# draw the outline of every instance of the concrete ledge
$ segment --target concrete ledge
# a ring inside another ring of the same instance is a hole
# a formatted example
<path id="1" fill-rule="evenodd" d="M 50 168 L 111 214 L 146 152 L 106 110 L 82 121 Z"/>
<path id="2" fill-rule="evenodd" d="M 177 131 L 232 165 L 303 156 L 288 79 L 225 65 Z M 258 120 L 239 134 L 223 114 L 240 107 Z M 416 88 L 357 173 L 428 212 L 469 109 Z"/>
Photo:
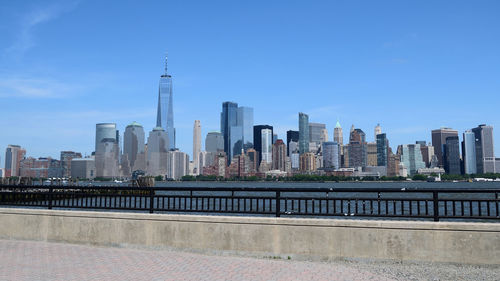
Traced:
<path id="1" fill-rule="evenodd" d="M 303 259 L 377 259 L 403 261 L 423 261 L 474 264 L 500 264 L 500 223 L 479 223 L 403 221 L 347 220 L 212 216 L 123 213 L 0 208 L 0 239 L 14 239 L 61 242 L 107 246 L 130 247 L 169 248 L 201 252 L 216 252 L 268 256 L 290 256 Z"/>

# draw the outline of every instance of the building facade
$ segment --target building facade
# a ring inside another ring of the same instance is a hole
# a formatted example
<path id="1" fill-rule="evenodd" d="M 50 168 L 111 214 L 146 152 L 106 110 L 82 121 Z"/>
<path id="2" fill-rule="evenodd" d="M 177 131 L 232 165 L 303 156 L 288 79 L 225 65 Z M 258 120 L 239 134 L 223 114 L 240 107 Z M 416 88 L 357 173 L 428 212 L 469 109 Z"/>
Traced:
<path id="1" fill-rule="evenodd" d="M 307 152 L 300 155 L 300 171 L 308 173 L 317 171 L 316 170 L 316 159 L 314 153 Z"/>
<path id="2" fill-rule="evenodd" d="M 426 167 L 424 162 L 422 156 L 419 144 L 406 144 L 408 145 L 403 145 L 397 150 L 401 152 L 401 163 L 403 163 L 409 175 L 412 176 L 416 174 L 418 170 Z"/>
<path id="3" fill-rule="evenodd" d="M 460 153 L 459 136 L 451 136 L 446 138 L 444 158 L 445 159 L 444 168 L 446 173 L 458 175 L 461 174 L 461 166 Z"/>
<path id="4" fill-rule="evenodd" d="M 24 159 L 26 154 L 26 150 L 22 148 L 18 145 L 8 145 L 5 156 L 5 173 L 4 177 L 19 176 L 20 174 L 20 162 Z"/>
<path id="5" fill-rule="evenodd" d="M 313 123 L 311 122 L 307 125 L 309 125 L 309 142 L 311 143 L 315 143 L 318 148 L 322 142 L 326 141 L 324 135 L 324 130 L 326 130 L 326 126 L 325 124 L 317 123 Z"/>
<path id="6" fill-rule="evenodd" d="M 361 167 L 367 167 L 367 149 L 366 136 L 364 132 L 360 129 L 355 129 L 351 131 L 350 136 L 349 143 L 347 147 L 348 157 L 348 167 L 352 168 Z"/>
<path id="7" fill-rule="evenodd" d="M 377 166 L 377 143 L 375 142 L 370 142 L 366 144 L 367 150 L 367 166 Z"/>
<path id="8" fill-rule="evenodd" d="M 224 139 L 223 135 L 219 132 L 209 132 L 206 137 L 205 142 L 205 151 L 210 152 L 216 153 L 219 152 L 224 151 Z"/>
<path id="9" fill-rule="evenodd" d="M 49 157 L 41 157 L 37 159 L 30 157 L 23 159 L 20 163 L 20 177 L 39 178 L 62 178 L 62 170 L 60 161 Z"/>
<path id="10" fill-rule="evenodd" d="M 71 160 L 71 178 L 76 179 L 93 179 L 96 177 L 96 173 L 95 160 L 92 158 L 75 158 Z"/>
<path id="11" fill-rule="evenodd" d="M 196 120 L 194 121 L 193 132 L 193 161 L 194 167 L 193 171 L 195 175 L 199 175 L 200 173 L 199 159 L 199 155 L 201 151 L 201 127 L 200 120 Z"/>
<path id="12" fill-rule="evenodd" d="M 267 153 L 271 153 L 271 155 L 266 154 L 266 160 L 271 161 L 272 157 L 272 148 L 270 145 L 272 145 L 273 127 L 269 125 L 257 125 L 253 127 L 254 147 L 258 154 L 257 165 L 257 169 L 260 165 L 260 163 L 263 158 L 263 152 Z M 263 134 L 266 136 L 263 138 Z M 267 130 L 265 132 L 262 130 Z"/>
<path id="13" fill-rule="evenodd" d="M 287 133 L 287 144 L 286 142 L 287 148 L 287 156 L 290 156 L 290 153 L 294 151 L 290 151 L 290 142 L 295 142 L 297 145 L 299 141 L 299 131 L 288 130 Z"/>
<path id="14" fill-rule="evenodd" d="M 426 167 L 430 167 L 431 163 L 431 161 L 435 153 L 434 152 L 434 147 L 431 145 L 427 145 L 425 141 L 421 141 L 423 142 L 417 142 L 417 144 L 420 144 L 420 147 L 422 155 L 423 160 L 426 165 Z"/>
<path id="15" fill-rule="evenodd" d="M 183 176 L 188 175 L 189 171 L 189 156 L 185 153 L 178 150 L 171 150 L 167 152 L 167 169 L 166 178 L 176 180 L 180 180 Z"/>
<path id="16" fill-rule="evenodd" d="M 377 124 L 374 129 L 374 136 L 376 142 L 376 140 L 378 135 L 382 133 L 382 130 L 380 124 Z"/>
<path id="17" fill-rule="evenodd" d="M 377 166 L 387 166 L 388 160 L 388 153 L 389 143 L 385 133 L 381 133 L 376 135 L 376 141 L 377 161 Z"/>
<path id="18" fill-rule="evenodd" d="M 336 142 L 323 142 L 322 145 L 323 163 L 323 167 L 326 169 L 331 169 L 336 170 L 340 168 L 340 145 Z"/>
<path id="19" fill-rule="evenodd" d="M 119 148 L 118 144 L 114 138 L 104 138 L 99 144 L 96 151 L 95 156 L 96 173 L 96 177 L 111 178 L 118 177 L 120 176 L 119 167 Z"/>
<path id="20" fill-rule="evenodd" d="M 156 127 L 149 133 L 148 140 L 147 153 L 146 172 L 148 175 L 155 176 L 161 175 L 163 176 L 167 174 L 167 167 L 169 147 L 169 140 L 167 132 L 161 127 Z"/>
<path id="21" fill-rule="evenodd" d="M 123 153 L 128 161 L 129 170 L 130 172 L 138 170 L 145 171 L 146 169 L 145 141 L 145 133 L 142 125 L 136 122 L 133 122 L 127 126 L 124 133 L 123 148 Z M 122 162 L 122 166 L 126 164 Z"/>
<path id="22" fill-rule="evenodd" d="M 447 137 L 454 136 L 458 136 L 458 131 L 448 128 L 443 127 L 443 128 L 432 130 L 431 134 L 432 138 L 432 144 L 434 148 L 434 152 L 437 157 L 438 161 L 438 165 L 441 167 L 444 167 L 444 155 L 446 140 Z"/>
<path id="23" fill-rule="evenodd" d="M 334 142 L 336 142 L 341 146 L 343 146 L 343 133 L 342 128 L 339 122 L 338 120 L 334 129 Z"/>
<path id="24" fill-rule="evenodd" d="M 82 154 L 78 152 L 68 151 L 61 151 L 60 156 L 60 160 L 62 173 L 62 177 L 66 178 L 70 178 L 71 176 L 71 164 L 73 159 L 78 158 L 82 158 Z"/>
<path id="25" fill-rule="evenodd" d="M 99 145 L 102 141 L 104 139 L 113 139 L 117 142 L 119 143 L 119 140 L 117 136 L 118 135 L 115 123 L 99 123 L 97 124 L 96 125 L 96 131 L 95 148 L 95 152 L 97 152 L 97 149 Z"/>
<path id="26" fill-rule="evenodd" d="M 233 102 L 224 102 L 222 106 L 221 119 L 221 132 L 224 137 L 224 150 L 228 157 L 229 162 L 235 155 L 239 155 L 242 151 L 253 147 L 253 109 L 249 107 L 238 107 L 238 104 Z"/>
<path id="27" fill-rule="evenodd" d="M 475 134 L 470 130 L 468 130 L 463 133 L 462 151 L 463 157 L 463 161 L 464 173 L 467 174 L 477 174 L 476 154 L 475 139 Z"/>
<path id="28" fill-rule="evenodd" d="M 493 173 L 495 172 L 495 161 L 494 148 L 493 131 L 493 127 L 482 124 L 477 127 L 472 129 L 475 136 L 476 163 L 477 168 L 476 169 L 478 174 Z"/>
<path id="29" fill-rule="evenodd" d="M 299 154 L 301 154 L 309 152 L 309 117 L 307 114 L 300 112 L 299 115 Z"/>
<path id="30" fill-rule="evenodd" d="M 286 146 L 282 139 L 278 139 L 272 146 L 272 169 L 275 170 L 286 171 Z"/>
<path id="31" fill-rule="evenodd" d="M 162 127 L 167 133 L 169 140 L 169 149 L 174 149 L 176 146 L 176 133 L 174 125 L 173 102 L 173 93 L 172 76 L 167 73 L 168 59 L 169 58 L 165 57 L 165 65 L 164 74 L 161 75 L 159 82 L 158 99 L 157 118 L 156 127 Z"/>

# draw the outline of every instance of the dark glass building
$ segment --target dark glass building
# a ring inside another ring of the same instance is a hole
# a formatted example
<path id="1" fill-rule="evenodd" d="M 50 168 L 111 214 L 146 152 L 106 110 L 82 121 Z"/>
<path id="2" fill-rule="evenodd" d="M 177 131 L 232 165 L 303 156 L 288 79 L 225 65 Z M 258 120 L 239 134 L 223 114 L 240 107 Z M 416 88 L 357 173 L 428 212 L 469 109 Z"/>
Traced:
<path id="1" fill-rule="evenodd" d="M 376 136 L 377 152 L 377 166 L 387 166 L 388 154 L 388 141 L 385 133 L 381 133 Z"/>
<path id="2" fill-rule="evenodd" d="M 287 132 L 287 156 L 290 156 L 290 152 L 289 148 L 290 144 L 291 141 L 299 143 L 299 131 L 295 131 L 291 130 L 288 131 Z"/>
<path id="3" fill-rule="evenodd" d="M 446 138 L 446 141 L 444 146 L 445 150 L 444 156 L 445 162 L 444 168 L 447 174 L 452 174 L 457 174 L 455 175 L 461 174 L 461 170 L 460 149 L 459 140 L 458 136 L 451 136 Z"/>
<path id="4" fill-rule="evenodd" d="M 252 131 L 253 123 L 253 109 L 249 107 L 238 107 L 238 104 L 233 102 L 224 102 L 222 106 L 221 119 L 221 132 L 224 138 L 224 151 L 228 157 L 227 159 L 229 164 L 234 156 L 240 154 L 242 150 L 246 150 L 253 147 L 253 129 Z"/>

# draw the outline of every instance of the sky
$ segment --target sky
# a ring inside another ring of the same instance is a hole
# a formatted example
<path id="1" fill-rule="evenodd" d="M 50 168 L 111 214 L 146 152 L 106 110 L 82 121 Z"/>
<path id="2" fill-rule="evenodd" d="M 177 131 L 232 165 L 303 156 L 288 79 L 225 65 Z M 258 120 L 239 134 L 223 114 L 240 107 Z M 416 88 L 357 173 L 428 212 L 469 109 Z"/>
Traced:
<path id="1" fill-rule="evenodd" d="M 497 157 L 500 146 L 500 1 L 216 1 L 53 1 L 0 1 L 0 117 L 3 127 L 0 131 L 0 152 L 10 144 L 19 144 L 27 150 L 27 156 L 59 158 L 60 150 L 71 150 L 90 155 L 94 148 L 96 123 L 114 122 L 122 134 L 127 124 L 136 121 L 143 125 L 147 135 L 155 126 L 159 77 L 164 70 L 164 56 L 168 52 L 168 69 L 173 78 L 174 122 L 177 132 L 177 147 L 191 155 L 194 120 L 201 120 L 203 146 L 206 133 L 220 130 L 220 111 L 225 100 L 254 108 L 254 124 L 271 124 L 280 138 L 286 138 L 286 130 L 298 130 L 298 112 L 308 113 L 310 122 L 326 123 L 331 140 L 335 123 L 340 120 L 346 141 L 352 124 L 366 132 L 368 141 L 374 141 L 374 128 L 379 122 L 393 147 L 421 140 L 431 141 L 431 130 L 446 126 L 458 130 L 461 140 L 463 131 L 485 123 L 493 126 Z M 0 154 L 3 167 L 5 153 Z"/>

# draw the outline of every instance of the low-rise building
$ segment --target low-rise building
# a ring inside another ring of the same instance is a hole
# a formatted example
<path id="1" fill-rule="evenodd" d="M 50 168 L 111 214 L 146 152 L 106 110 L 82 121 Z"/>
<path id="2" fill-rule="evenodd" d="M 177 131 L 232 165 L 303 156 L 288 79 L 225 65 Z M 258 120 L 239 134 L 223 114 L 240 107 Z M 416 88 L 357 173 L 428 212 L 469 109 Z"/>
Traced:
<path id="1" fill-rule="evenodd" d="M 50 157 L 41 157 L 37 159 L 32 157 L 28 157 L 20 161 L 20 177 L 39 178 L 62 178 L 62 170 L 61 165 L 59 160 L 53 159 Z"/>
<path id="2" fill-rule="evenodd" d="M 71 178 L 76 179 L 94 179 L 96 176 L 96 171 L 95 160 L 92 158 L 75 158 L 71 160 Z"/>
<path id="3" fill-rule="evenodd" d="M 419 174 L 426 175 L 430 176 L 429 175 L 435 174 L 437 175 L 446 173 L 444 172 L 446 171 L 442 168 L 436 167 L 432 168 L 421 168 L 417 170 L 418 175 Z"/>

